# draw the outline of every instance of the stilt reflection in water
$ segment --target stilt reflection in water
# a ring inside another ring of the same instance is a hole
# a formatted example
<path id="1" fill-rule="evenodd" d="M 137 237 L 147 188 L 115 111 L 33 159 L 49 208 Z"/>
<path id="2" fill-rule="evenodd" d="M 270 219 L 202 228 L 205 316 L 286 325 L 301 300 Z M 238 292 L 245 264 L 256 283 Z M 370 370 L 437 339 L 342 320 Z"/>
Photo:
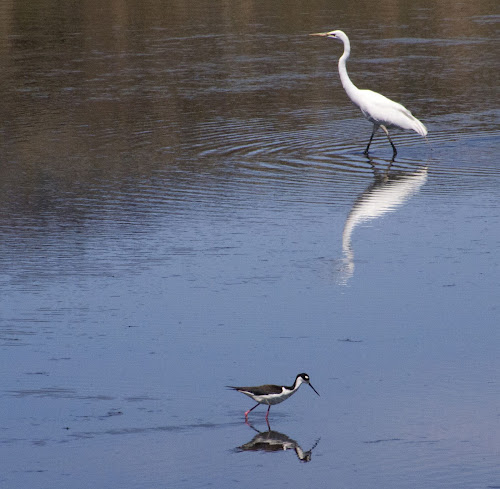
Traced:
<path id="1" fill-rule="evenodd" d="M 250 424 L 248 423 L 251 428 L 258 433 L 250 441 L 236 448 L 237 451 L 253 451 L 274 452 L 290 450 L 294 450 L 300 462 L 307 462 L 311 461 L 312 453 L 320 441 L 319 437 L 310 449 L 306 451 L 302 449 L 298 442 L 291 438 L 287 435 L 276 431 L 272 431 L 268 422 L 268 431 L 259 431 Z"/>

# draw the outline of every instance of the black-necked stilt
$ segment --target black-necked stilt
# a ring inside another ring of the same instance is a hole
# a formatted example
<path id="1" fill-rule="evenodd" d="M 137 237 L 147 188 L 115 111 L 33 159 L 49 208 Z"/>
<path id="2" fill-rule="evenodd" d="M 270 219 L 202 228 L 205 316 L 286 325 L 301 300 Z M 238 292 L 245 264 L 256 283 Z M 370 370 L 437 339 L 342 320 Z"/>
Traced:
<path id="1" fill-rule="evenodd" d="M 301 373 L 297 375 L 293 386 L 265 385 L 250 387 L 244 387 L 226 386 L 250 397 L 259 404 L 256 405 L 244 413 L 247 421 L 248 414 L 260 404 L 265 404 L 269 406 L 266 415 L 266 419 L 267 421 L 271 405 L 277 404 L 282 402 L 296 392 L 302 383 L 307 383 L 319 397 L 319 393 L 314 388 L 310 382 L 309 374 Z"/>

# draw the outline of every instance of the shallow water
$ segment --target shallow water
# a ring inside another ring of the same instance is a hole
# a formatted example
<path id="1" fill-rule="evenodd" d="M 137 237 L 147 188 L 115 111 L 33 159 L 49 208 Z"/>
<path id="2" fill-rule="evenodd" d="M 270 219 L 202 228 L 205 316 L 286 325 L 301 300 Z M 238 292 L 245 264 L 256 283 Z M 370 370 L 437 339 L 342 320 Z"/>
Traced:
<path id="1" fill-rule="evenodd" d="M 108 5 L 67 2 L 39 6 L 13 2 L 1 7 L 2 102 L 0 132 L 0 481 L 3 487 L 280 487 L 491 488 L 499 486 L 499 318 L 500 182 L 498 109 L 491 105 L 497 94 L 498 54 L 493 3 L 419 2 L 367 10 L 364 2 L 267 3 L 191 5 L 179 2 L 134 2 Z M 340 27 L 350 34 L 353 52 L 348 67 L 354 82 L 405 103 L 429 128 L 428 142 L 414 133 L 393 132 L 399 155 L 391 162 L 391 148 L 381 133 L 374 141 L 370 159 L 362 154 L 372 129 L 342 91 L 335 64 L 342 48 L 333 41 L 309 37 L 307 33 Z M 267 382 L 289 383 L 299 371 L 307 371 L 321 398 L 305 386 L 286 403 L 271 408 L 269 432 L 260 406 L 250 414 L 251 427 L 242 420 L 253 401 L 224 387 Z"/>

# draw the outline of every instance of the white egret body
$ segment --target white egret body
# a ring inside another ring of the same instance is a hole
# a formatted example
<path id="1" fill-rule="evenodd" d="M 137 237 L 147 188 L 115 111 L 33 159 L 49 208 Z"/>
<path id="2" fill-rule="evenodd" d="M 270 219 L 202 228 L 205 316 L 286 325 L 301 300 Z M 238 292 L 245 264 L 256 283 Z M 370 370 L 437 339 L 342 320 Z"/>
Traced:
<path id="1" fill-rule="evenodd" d="M 342 41 L 344 45 L 344 50 L 343 55 L 339 58 L 338 68 L 342 86 L 353 103 L 359 107 L 363 114 L 369 121 L 373 123 L 373 131 L 364 153 L 367 154 L 371 143 L 375 133 L 379 127 L 385 132 L 393 149 L 393 156 L 396 156 L 397 152 L 396 148 L 389 135 L 388 128 L 396 127 L 401 129 L 412 130 L 425 137 L 427 134 L 427 128 L 402 105 L 389 99 L 381 94 L 370 90 L 359 89 L 353 84 L 348 75 L 346 67 L 346 63 L 350 55 L 350 42 L 348 37 L 342 30 L 334 30 L 329 32 L 312 34 L 310 35 L 326 37 Z"/>

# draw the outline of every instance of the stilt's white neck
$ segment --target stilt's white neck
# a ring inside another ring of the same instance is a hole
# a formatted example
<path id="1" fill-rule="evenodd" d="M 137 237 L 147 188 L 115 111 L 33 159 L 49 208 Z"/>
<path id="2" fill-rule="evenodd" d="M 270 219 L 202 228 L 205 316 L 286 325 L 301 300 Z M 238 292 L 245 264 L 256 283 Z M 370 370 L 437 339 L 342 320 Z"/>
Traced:
<path id="1" fill-rule="evenodd" d="M 302 377 L 298 376 L 295 380 L 292 390 L 295 391 L 297 390 L 304 381 L 304 379 Z"/>

